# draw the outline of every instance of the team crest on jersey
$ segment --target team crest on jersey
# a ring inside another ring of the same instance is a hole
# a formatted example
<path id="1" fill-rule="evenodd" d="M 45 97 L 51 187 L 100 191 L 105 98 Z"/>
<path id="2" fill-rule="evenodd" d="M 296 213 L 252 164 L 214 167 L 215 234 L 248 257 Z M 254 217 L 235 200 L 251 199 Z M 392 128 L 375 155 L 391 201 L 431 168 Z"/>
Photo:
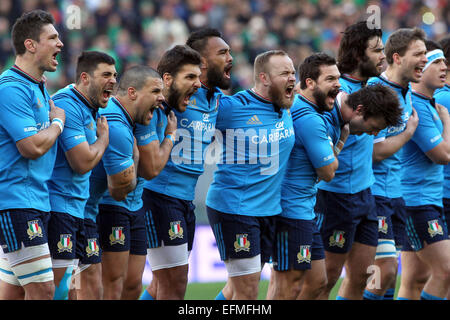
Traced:
<path id="1" fill-rule="evenodd" d="M 388 230 L 388 223 L 386 221 L 386 217 L 382 216 L 378 216 L 378 232 L 383 232 L 381 233 L 387 234 Z"/>
<path id="2" fill-rule="evenodd" d="M 33 221 L 28 221 L 28 226 L 27 233 L 29 237 L 29 240 L 32 240 L 37 237 L 43 237 L 42 229 L 39 225 L 38 220 L 31 220 Z"/>
<path id="3" fill-rule="evenodd" d="M 332 246 L 337 246 L 341 248 L 344 246 L 345 240 L 344 236 L 345 232 L 343 231 L 334 230 L 333 234 L 329 239 L 329 245 Z"/>
<path id="4" fill-rule="evenodd" d="M 237 252 L 244 251 L 249 252 L 250 248 L 250 242 L 247 238 L 248 234 L 236 234 L 236 241 L 234 242 L 235 252 Z"/>
<path id="5" fill-rule="evenodd" d="M 181 226 L 181 221 L 172 221 L 174 222 L 170 222 L 169 236 L 170 240 L 175 240 L 173 239 L 178 238 L 182 239 L 183 237 L 183 229 Z"/>
<path id="6" fill-rule="evenodd" d="M 60 240 L 57 244 L 58 249 L 58 253 L 67 252 L 72 252 L 73 243 L 71 240 L 71 234 L 61 234 L 60 236 Z"/>
<path id="7" fill-rule="evenodd" d="M 300 250 L 298 254 L 297 255 L 297 262 L 300 263 L 311 263 L 311 256 L 310 245 L 306 245 L 304 246 L 300 246 Z"/>
<path id="8" fill-rule="evenodd" d="M 428 221 L 428 231 L 431 237 L 433 237 L 436 235 L 443 235 L 443 230 L 441 225 L 439 225 L 438 220 L 430 220 L 432 221 Z"/>
<path id="9" fill-rule="evenodd" d="M 96 238 L 91 238 L 93 239 L 88 239 L 88 245 L 86 248 L 87 257 L 90 257 L 94 255 L 99 256 L 99 249 L 98 245 L 97 240 Z"/>
<path id="10" fill-rule="evenodd" d="M 110 245 L 119 244 L 124 245 L 125 236 L 123 232 L 123 227 L 112 227 L 112 232 L 109 237 L 110 243 Z"/>

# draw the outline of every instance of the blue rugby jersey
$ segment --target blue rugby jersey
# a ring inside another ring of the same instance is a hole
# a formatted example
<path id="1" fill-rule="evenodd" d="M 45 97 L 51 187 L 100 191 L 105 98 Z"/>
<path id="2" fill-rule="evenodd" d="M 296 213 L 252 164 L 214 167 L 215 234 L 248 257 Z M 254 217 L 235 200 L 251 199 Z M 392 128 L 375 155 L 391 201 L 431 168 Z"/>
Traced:
<path id="1" fill-rule="evenodd" d="M 84 218 L 84 209 L 86 202 L 89 197 L 89 178 L 91 171 L 84 174 L 80 174 L 73 171 L 66 158 L 65 153 L 74 147 L 84 142 L 88 142 L 89 146 L 97 141 L 96 130 L 97 111 L 82 94 L 71 84 L 58 91 L 52 98 L 56 106 L 65 110 L 66 120 L 64 130 L 58 139 L 58 148 L 55 165 L 51 179 L 48 183 L 51 207 L 52 211 L 66 213 L 79 218 Z"/>
<path id="2" fill-rule="evenodd" d="M 98 213 L 98 204 L 106 204 L 120 206 L 125 208 L 130 211 L 135 211 L 140 209 L 143 203 L 141 198 L 142 192 L 143 179 L 139 179 L 136 188 L 128 194 L 125 200 L 121 201 L 116 201 L 111 197 L 107 188 L 107 175 L 111 176 L 128 168 L 134 164 L 133 157 L 134 134 L 133 136 L 134 123 L 127 111 L 115 97 L 110 97 L 106 108 L 99 111 L 100 116 L 105 116 L 108 122 L 109 128 L 109 144 L 104 154 L 102 159 L 92 172 L 90 180 L 90 199 L 86 202 L 85 217 L 95 220 Z"/>
<path id="3" fill-rule="evenodd" d="M 297 95 L 291 108 L 291 111 L 295 134 L 295 143 L 288 161 L 285 175 L 282 183 L 281 194 L 281 203 L 282 211 L 281 216 L 294 219 L 311 220 L 315 218 L 314 208 L 316 200 L 317 186 L 317 174 L 315 169 L 331 164 L 335 161 L 333 146 L 338 142 L 340 135 L 340 128 L 343 123 L 340 113 L 339 107 L 335 106 L 333 110 L 338 117 L 335 118 L 330 115 L 324 116 L 330 112 L 318 112 L 318 107 L 302 95 Z"/>
<path id="4" fill-rule="evenodd" d="M 214 135 L 218 108 L 218 99 L 222 94 L 220 90 L 216 88 L 211 92 L 206 86 L 202 85 L 191 98 L 188 106 L 185 112 L 181 113 L 172 108 L 177 118 L 177 140 L 172 150 L 171 155 L 166 165 L 159 175 L 152 179 L 145 182 L 144 188 L 179 199 L 192 201 L 195 197 L 195 188 L 199 177 L 204 171 L 204 154 L 206 149 L 210 144 Z"/>
<path id="5" fill-rule="evenodd" d="M 436 103 L 438 103 L 444 106 L 450 111 L 450 87 L 447 83 L 444 87 L 436 90 L 434 96 Z M 450 164 L 444 166 L 444 186 L 443 197 L 448 199 L 449 197 L 450 199 Z"/>
<path id="6" fill-rule="evenodd" d="M 214 177 L 207 194 L 206 205 L 220 212 L 252 216 L 269 216 L 281 213 L 280 199 L 281 195 L 282 181 L 290 154 L 295 141 L 292 118 L 289 110 L 281 110 L 280 113 L 274 111 L 274 105 L 269 101 L 259 96 L 251 90 L 244 90 L 232 96 L 224 96 L 220 97 L 216 127 L 219 131 L 216 136 L 222 151 L 222 159 L 218 164 L 218 169 L 214 172 Z"/>
<path id="7" fill-rule="evenodd" d="M 324 190 L 337 193 L 355 194 L 370 187 L 374 183 L 374 179 L 372 171 L 373 136 L 365 134 L 360 135 L 349 135 L 344 147 L 338 156 L 339 166 L 332 181 L 328 182 L 322 181 L 318 183 L 318 188 Z M 341 90 L 349 94 L 357 91 L 362 88 L 364 82 L 352 78 L 347 75 L 342 75 L 340 79 Z"/>
<path id="8" fill-rule="evenodd" d="M 402 159 L 403 148 L 391 156 L 379 162 L 373 163 L 373 172 L 376 180 L 370 191 L 375 195 L 390 198 L 397 198 L 402 196 L 401 177 L 402 173 L 401 172 L 403 164 Z M 409 83 L 407 89 L 387 79 L 383 73 L 381 76 L 369 79 L 368 85 L 380 83 L 390 87 L 397 94 L 401 108 L 403 109 L 402 119 L 402 123 L 396 127 L 391 126 L 380 131 L 377 136 L 374 137 L 374 143 L 399 134 L 405 130 L 408 119 L 412 113 L 411 94 L 411 88 Z"/>
<path id="9" fill-rule="evenodd" d="M 0 210 L 16 208 L 31 208 L 47 212 L 51 210 L 47 183 L 51 176 L 55 162 L 57 147 L 56 143 L 42 156 L 34 160 L 24 158 L 17 149 L 16 142 L 34 135 L 50 126 L 49 114 L 50 110 L 49 101 L 50 97 L 43 81 L 39 81 L 26 73 L 17 66 L 14 66 L 0 74 L 0 94 L 1 98 L 0 105 L 0 154 L 0 188 L 2 192 L 0 199 Z"/>
<path id="10" fill-rule="evenodd" d="M 419 120 L 418 126 L 411 140 L 406 143 L 403 148 L 403 164 L 404 168 L 402 178 L 402 186 L 403 196 L 406 206 L 435 205 L 442 208 L 443 186 L 443 181 L 444 177 L 443 170 L 443 165 L 434 163 L 424 154 L 438 145 L 443 141 L 441 134 L 443 130 L 443 125 L 435 108 L 433 100 L 417 92 L 412 92 L 412 103 L 418 114 Z"/>

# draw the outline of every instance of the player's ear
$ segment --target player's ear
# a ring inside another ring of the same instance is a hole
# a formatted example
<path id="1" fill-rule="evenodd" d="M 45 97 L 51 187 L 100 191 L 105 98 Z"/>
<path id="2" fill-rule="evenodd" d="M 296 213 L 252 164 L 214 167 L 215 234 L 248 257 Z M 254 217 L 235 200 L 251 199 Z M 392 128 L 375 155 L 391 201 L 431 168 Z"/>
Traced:
<path id="1" fill-rule="evenodd" d="M 208 64 L 206 59 L 202 56 L 201 58 L 200 69 L 203 69 L 208 68 Z"/>
<path id="2" fill-rule="evenodd" d="M 27 51 L 31 51 L 29 52 L 34 53 L 36 52 L 36 45 L 35 40 L 31 39 L 27 39 L 24 41 L 24 45 Z"/>
<path id="3" fill-rule="evenodd" d="M 169 73 L 164 73 L 162 77 L 163 81 L 164 87 L 170 87 L 172 85 L 173 79 L 172 75 Z"/>
<path id="4" fill-rule="evenodd" d="M 261 83 L 266 86 L 270 85 L 270 82 L 268 78 L 267 73 L 263 72 L 261 72 L 258 74 L 258 78 Z"/>
<path id="5" fill-rule="evenodd" d="M 308 89 L 313 89 L 311 90 L 315 89 L 316 83 L 313 79 L 309 78 L 308 77 L 305 81 L 306 85 Z"/>
<path id="6" fill-rule="evenodd" d="M 137 90 L 133 87 L 128 87 L 127 92 L 129 98 L 133 101 L 137 99 Z"/>

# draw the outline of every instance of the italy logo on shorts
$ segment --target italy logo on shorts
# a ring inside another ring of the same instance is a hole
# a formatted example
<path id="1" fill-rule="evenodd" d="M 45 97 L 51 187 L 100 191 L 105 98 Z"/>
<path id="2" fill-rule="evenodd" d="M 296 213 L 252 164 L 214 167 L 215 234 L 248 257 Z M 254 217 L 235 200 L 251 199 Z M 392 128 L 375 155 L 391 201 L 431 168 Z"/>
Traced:
<path id="1" fill-rule="evenodd" d="M 300 250 L 298 254 L 297 255 L 297 262 L 300 263 L 311 263 L 311 256 L 310 245 L 306 245 L 304 246 L 300 246 Z"/>
<path id="2" fill-rule="evenodd" d="M 31 220 L 33 221 L 28 221 L 28 226 L 27 233 L 29 237 L 29 240 L 33 240 L 36 237 L 43 237 L 42 229 L 39 225 L 38 220 Z"/>
<path id="3" fill-rule="evenodd" d="M 439 225 L 438 220 L 430 220 L 432 221 L 428 221 L 428 231 L 431 237 L 433 237 L 436 235 L 443 235 L 443 231 L 442 226 Z"/>
<path id="4" fill-rule="evenodd" d="M 170 222 L 170 228 L 168 233 L 169 233 L 170 240 L 175 240 L 173 239 L 178 238 L 182 239 L 183 237 L 183 229 L 181 226 L 181 221 L 172 221 L 174 222 Z"/>
<path id="5" fill-rule="evenodd" d="M 345 233 L 344 231 L 340 231 L 334 230 L 333 234 L 329 239 L 329 245 L 332 246 L 337 246 L 341 248 L 343 247 L 345 242 L 344 233 Z"/>
<path id="6" fill-rule="evenodd" d="M 73 243 L 71 240 L 71 234 L 61 234 L 60 236 L 60 240 L 57 244 L 58 249 L 58 253 L 67 252 L 72 252 Z"/>
<path id="7" fill-rule="evenodd" d="M 247 238 L 248 234 L 236 234 L 236 241 L 234 242 L 235 252 L 244 251 L 249 252 L 250 248 L 250 242 Z"/>
<path id="8" fill-rule="evenodd" d="M 112 227 L 112 232 L 109 237 L 110 243 L 110 245 L 119 244 L 124 245 L 125 236 L 123 233 L 123 227 Z"/>
<path id="9" fill-rule="evenodd" d="M 388 230 L 388 225 L 386 221 L 386 217 L 382 216 L 378 216 L 378 232 L 383 232 L 381 233 L 387 234 Z"/>
<path id="10" fill-rule="evenodd" d="M 99 248 L 97 243 L 97 239 L 95 238 L 91 238 L 93 239 L 88 239 L 88 245 L 86 248 L 87 257 L 90 257 L 94 255 L 99 256 Z"/>

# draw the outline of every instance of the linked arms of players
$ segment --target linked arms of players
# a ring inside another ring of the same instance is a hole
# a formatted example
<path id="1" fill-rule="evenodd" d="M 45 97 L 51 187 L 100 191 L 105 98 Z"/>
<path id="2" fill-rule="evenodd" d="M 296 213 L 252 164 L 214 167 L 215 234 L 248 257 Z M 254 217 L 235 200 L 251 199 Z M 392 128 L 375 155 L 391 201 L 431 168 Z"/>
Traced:
<path id="1" fill-rule="evenodd" d="M 139 169 L 138 172 L 140 176 L 147 180 L 149 180 L 157 176 L 164 168 L 170 156 L 173 147 L 173 143 L 168 137 L 169 134 L 175 139 L 177 126 L 177 118 L 172 110 L 167 117 L 167 125 L 165 131 L 165 138 L 161 143 L 157 140 L 155 140 L 146 145 L 138 146 L 140 157 Z"/>
<path id="2" fill-rule="evenodd" d="M 25 158 L 34 160 L 40 157 L 49 151 L 49 149 L 53 146 L 61 132 L 59 125 L 52 121 L 57 118 L 63 122 L 62 125 L 64 125 L 65 119 L 65 113 L 63 109 L 56 107 L 53 101 L 49 99 L 50 109 L 49 118 L 52 123 L 49 127 L 45 129 L 40 131 L 36 134 L 20 140 L 16 142 L 17 149 L 21 155 Z"/>
<path id="3" fill-rule="evenodd" d="M 71 168 L 76 172 L 80 174 L 84 174 L 90 171 L 98 164 L 102 157 L 109 143 L 109 127 L 106 118 L 103 116 L 97 119 L 97 139 L 95 143 L 89 145 L 87 141 L 83 142 L 67 151 L 65 154 Z"/>
<path id="4" fill-rule="evenodd" d="M 412 113 L 408 120 L 406 127 L 404 131 L 397 135 L 391 136 L 387 138 L 382 141 L 374 143 L 373 147 L 373 151 L 372 158 L 373 162 L 378 162 L 383 160 L 391 156 L 401 149 L 403 145 L 407 143 L 412 137 L 417 127 L 419 122 L 419 118 L 414 107 Z"/>

